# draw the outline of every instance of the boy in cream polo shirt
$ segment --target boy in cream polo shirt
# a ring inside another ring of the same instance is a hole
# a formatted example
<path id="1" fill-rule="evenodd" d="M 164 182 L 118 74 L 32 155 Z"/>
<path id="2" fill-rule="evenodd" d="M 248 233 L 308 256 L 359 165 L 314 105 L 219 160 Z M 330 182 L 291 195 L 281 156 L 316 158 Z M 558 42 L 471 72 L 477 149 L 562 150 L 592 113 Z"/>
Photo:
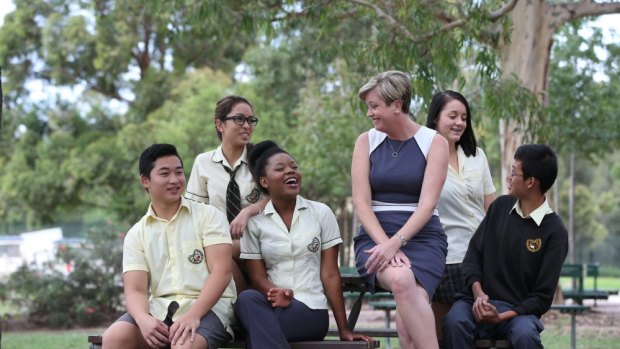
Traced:
<path id="1" fill-rule="evenodd" d="M 186 183 L 181 158 L 172 144 L 153 144 L 140 155 L 139 166 L 141 183 L 151 197 L 151 203 L 145 216 L 129 230 L 124 242 L 123 255 L 123 275 L 126 306 L 127 312 L 107 329 L 103 336 L 103 348 L 155 348 L 167 346 L 177 349 L 217 348 L 223 343 L 231 339 L 230 321 L 233 317 L 232 304 L 236 295 L 231 273 L 232 243 L 226 217 L 216 208 L 182 198 Z"/>

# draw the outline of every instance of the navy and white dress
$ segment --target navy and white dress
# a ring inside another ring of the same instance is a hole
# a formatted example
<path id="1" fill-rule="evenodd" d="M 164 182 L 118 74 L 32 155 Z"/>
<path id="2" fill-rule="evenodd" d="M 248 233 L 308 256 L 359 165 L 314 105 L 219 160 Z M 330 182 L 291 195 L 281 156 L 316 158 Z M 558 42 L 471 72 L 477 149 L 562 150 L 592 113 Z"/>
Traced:
<path id="1" fill-rule="evenodd" d="M 369 177 L 371 189 L 372 209 L 388 237 L 392 237 L 409 219 L 417 207 L 420 197 L 427 162 L 426 158 L 436 131 L 422 126 L 413 137 L 402 142 L 389 139 L 385 133 L 372 129 L 368 132 L 369 142 L 370 172 Z M 417 280 L 425 289 L 431 299 L 443 275 L 447 252 L 447 239 L 435 209 L 433 215 L 422 229 L 401 249 L 411 261 L 411 268 Z M 368 273 L 364 266 L 369 256 L 365 251 L 376 245 L 362 226 L 354 240 L 357 270 L 373 293 L 378 290 L 375 273 Z M 399 149 L 395 158 L 393 149 Z"/>

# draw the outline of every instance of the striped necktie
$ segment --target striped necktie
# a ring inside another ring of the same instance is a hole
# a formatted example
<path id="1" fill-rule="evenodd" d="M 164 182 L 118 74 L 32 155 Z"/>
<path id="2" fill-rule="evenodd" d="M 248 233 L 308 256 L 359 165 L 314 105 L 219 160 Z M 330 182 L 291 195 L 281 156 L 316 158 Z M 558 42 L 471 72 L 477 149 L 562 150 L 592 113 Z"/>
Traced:
<path id="1" fill-rule="evenodd" d="M 239 166 L 233 170 L 223 165 L 222 165 L 226 171 L 230 176 L 230 180 L 227 187 L 226 196 L 226 208 L 227 218 L 230 223 L 237 216 L 241 209 L 241 203 L 239 186 L 235 180 L 236 173 L 240 167 Z"/>

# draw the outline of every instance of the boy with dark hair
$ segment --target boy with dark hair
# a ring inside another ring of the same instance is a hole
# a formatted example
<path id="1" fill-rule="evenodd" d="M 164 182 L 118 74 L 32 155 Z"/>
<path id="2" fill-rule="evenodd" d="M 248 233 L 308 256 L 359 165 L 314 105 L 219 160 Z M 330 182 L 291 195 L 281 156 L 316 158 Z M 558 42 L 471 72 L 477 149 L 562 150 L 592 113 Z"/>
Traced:
<path id="1" fill-rule="evenodd" d="M 185 179 L 182 161 L 174 146 L 169 144 L 153 144 L 142 153 L 139 160 L 140 180 L 152 200 L 145 216 L 129 230 L 124 242 L 123 255 L 123 274 L 125 298 L 127 312 L 107 329 L 103 336 L 103 348 L 157 348 L 167 346 L 179 349 L 217 348 L 223 343 L 231 339 L 230 323 L 233 315 L 232 304 L 236 296 L 231 270 L 232 256 L 232 243 L 226 218 L 220 211 L 210 206 L 184 199 Z"/>
<path id="2" fill-rule="evenodd" d="M 550 308 L 568 248 L 567 232 L 559 216 L 550 209 L 544 193 L 553 185 L 557 175 L 557 155 L 545 144 L 527 144 L 519 147 L 515 153 L 513 166 L 507 179 L 509 194 L 498 198 L 494 201 L 470 242 L 463 264 L 463 272 L 469 288 L 457 296 L 457 301 L 443 321 L 444 348 L 474 348 L 474 338 L 502 337 L 507 339 L 513 348 L 543 348 L 540 339 L 540 332 L 545 328 L 539 319 Z"/>

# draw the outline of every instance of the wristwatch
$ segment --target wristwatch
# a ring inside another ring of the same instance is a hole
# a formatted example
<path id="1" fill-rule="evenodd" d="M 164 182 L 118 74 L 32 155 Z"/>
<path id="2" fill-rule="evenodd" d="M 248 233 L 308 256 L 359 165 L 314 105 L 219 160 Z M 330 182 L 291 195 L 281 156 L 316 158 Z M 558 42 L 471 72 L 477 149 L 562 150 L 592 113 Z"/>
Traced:
<path id="1" fill-rule="evenodd" d="M 405 237 L 398 233 L 395 235 L 400 239 L 401 245 L 401 247 L 403 247 L 407 244 L 408 240 L 404 238 Z"/>

